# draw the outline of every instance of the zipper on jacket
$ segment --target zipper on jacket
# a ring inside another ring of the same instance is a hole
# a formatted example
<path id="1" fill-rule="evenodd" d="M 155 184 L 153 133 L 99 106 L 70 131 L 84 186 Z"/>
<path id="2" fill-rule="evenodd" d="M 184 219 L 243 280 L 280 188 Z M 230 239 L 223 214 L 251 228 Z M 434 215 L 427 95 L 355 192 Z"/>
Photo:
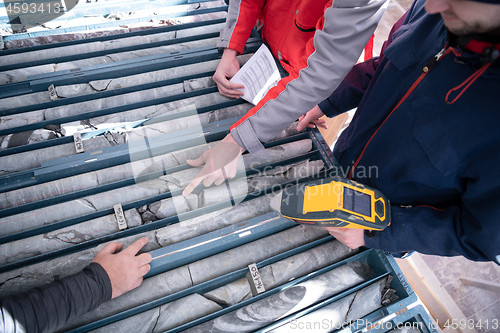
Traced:
<path id="1" fill-rule="evenodd" d="M 423 69 L 423 72 L 426 73 L 434 67 L 434 66 L 446 52 L 447 50 L 447 45 L 433 57 Z"/>
<path id="2" fill-rule="evenodd" d="M 384 120 L 382 123 L 372 135 L 364 147 L 361 153 L 355 162 L 348 176 L 349 179 L 352 179 L 354 171 L 359 163 L 367 147 L 371 141 L 391 115 L 396 111 L 399 107 L 415 89 L 423 79 L 436 63 L 440 60 L 442 56 L 450 52 L 451 48 L 449 48 L 447 43 L 444 48 L 437 53 L 427 64 L 422 70 L 423 72 L 412 85 L 409 89 L 390 113 Z"/>

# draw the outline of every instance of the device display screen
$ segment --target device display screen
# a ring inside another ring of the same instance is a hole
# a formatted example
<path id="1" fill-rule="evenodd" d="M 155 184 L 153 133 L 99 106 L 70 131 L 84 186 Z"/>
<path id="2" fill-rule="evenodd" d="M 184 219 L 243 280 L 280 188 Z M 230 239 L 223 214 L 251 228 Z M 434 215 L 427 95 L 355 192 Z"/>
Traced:
<path id="1" fill-rule="evenodd" d="M 359 192 L 347 187 L 344 187 L 343 208 L 350 211 L 367 216 L 371 216 L 371 199 L 369 195 Z"/>

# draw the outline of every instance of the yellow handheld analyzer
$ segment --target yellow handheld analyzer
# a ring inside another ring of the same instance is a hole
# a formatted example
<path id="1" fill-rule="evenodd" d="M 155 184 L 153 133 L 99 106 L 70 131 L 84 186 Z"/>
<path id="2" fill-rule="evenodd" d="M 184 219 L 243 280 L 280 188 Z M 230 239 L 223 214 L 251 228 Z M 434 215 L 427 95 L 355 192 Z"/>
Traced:
<path id="1" fill-rule="evenodd" d="M 271 200 L 271 207 L 285 217 L 292 219 L 300 223 L 313 224 L 325 227 L 341 227 L 374 230 L 382 230 L 390 224 L 390 205 L 388 200 L 381 192 L 348 179 L 336 176 L 290 187 L 281 192 Z"/>

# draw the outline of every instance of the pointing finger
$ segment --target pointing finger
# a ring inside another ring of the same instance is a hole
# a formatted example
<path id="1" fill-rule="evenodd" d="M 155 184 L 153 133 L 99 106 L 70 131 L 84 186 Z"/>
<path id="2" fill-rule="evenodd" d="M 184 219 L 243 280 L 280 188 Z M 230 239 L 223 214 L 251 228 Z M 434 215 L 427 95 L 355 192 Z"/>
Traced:
<path id="1" fill-rule="evenodd" d="M 184 190 L 182 194 L 184 196 L 188 196 L 201 182 L 204 178 L 205 177 L 199 177 L 197 176 L 192 180 Z"/>
<path id="2" fill-rule="evenodd" d="M 133 255 L 134 257 L 148 242 L 149 241 L 147 237 L 144 237 L 136 241 L 129 246 L 123 251 L 128 253 Z"/>

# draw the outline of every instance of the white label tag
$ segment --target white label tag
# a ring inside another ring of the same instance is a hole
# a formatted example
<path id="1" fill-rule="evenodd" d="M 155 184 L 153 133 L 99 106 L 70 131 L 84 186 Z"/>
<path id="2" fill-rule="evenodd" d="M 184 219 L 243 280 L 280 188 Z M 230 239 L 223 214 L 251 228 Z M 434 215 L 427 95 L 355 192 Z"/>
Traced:
<path id="1" fill-rule="evenodd" d="M 77 154 L 85 152 L 84 151 L 84 149 L 81 135 L 79 132 L 75 132 L 73 136 L 74 136 L 74 141 L 76 152 Z"/>
<path id="2" fill-rule="evenodd" d="M 262 281 L 260 274 L 257 267 L 255 263 L 254 264 L 250 264 L 248 267 L 250 272 L 249 273 L 250 277 L 251 275 L 251 280 L 249 281 L 251 285 L 252 292 L 254 296 L 266 291 Z"/>
<path id="3" fill-rule="evenodd" d="M 53 84 L 48 87 L 49 95 L 51 100 L 55 100 L 57 99 L 57 95 L 56 90 Z"/>
<path id="4" fill-rule="evenodd" d="M 127 225 L 123 209 L 121 205 L 122 204 L 117 204 L 113 206 L 115 214 L 115 217 L 118 223 L 118 226 L 120 230 L 123 230 L 127 228 Z"/>

